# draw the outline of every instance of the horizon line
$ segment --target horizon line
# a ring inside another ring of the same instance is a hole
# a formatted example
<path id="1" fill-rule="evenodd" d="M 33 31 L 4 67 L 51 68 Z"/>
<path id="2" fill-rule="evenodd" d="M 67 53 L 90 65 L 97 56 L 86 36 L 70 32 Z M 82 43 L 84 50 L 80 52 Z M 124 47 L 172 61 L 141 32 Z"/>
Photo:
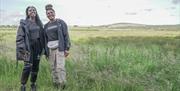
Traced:
<path id="1" fill-rule="evenodd" d="M 91 24 L 87 25 L 79 24 L 66 24 L 69 26 L 104 26 L 118 24 L 132 24 L 145 25 L 180 25 L 180 23 L 174 24 L 144 24 L 146 23 L 142 24 L 144 23 L 140 23 L 126 22 L 116 22 L 116 23 L 102 24 L 95 24 L 97 25 Z M 0 24 L 0 26 L 9 26 L 7 25 L 13 26 L 17 26 L 20 24 Z"/>

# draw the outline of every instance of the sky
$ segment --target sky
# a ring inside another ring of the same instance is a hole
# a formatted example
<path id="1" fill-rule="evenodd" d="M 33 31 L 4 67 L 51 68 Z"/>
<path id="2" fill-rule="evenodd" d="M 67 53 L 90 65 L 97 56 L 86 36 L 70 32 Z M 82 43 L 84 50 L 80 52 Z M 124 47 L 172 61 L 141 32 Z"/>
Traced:
<path id="1" fill-rule="evenodd" d="M 25 9 L 29 6 L 31 5 L 35 6 L 39 15 L 41 19 L 44 24 L 48 22 L 48 20 L 46 16 L 45 7 L 46 4 L 52 4 L 56 12 L 56 18 L 58 18 L 62 19 L 69 25 L 100 25 L 118 23 L 135 23 L 153 25 L 163 25 L 180 24 L 180 0 L 0 0 L 0 25 L 18 25 L 20 20 L 20 19 L 24 19 L 26 17 L 25 13 Z"/>

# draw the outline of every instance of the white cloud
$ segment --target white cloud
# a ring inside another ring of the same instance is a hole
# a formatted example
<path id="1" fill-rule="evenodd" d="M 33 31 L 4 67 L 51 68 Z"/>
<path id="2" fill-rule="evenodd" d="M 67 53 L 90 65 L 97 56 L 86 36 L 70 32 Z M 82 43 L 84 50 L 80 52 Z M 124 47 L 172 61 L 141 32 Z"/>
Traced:
<path id="1" fill-rule="evenodd" d="M 20 19 L 25 17 L 24 13 L 22 12 L 15 11 L 13 12 L 8 12 L 4 10 L 2 11 L 4 12 L 0 11 L 0 16 L 1 14 L 0 18 L 1 16 L 0 21 L 0 25 L 5 25 L 10 24 L 15 25 L 19 24 Z"/>
<path id="2" fill-rule="evenodd" d="M 12 14 L 12 12 L 7 11 L 8 15 L 2 14 L 0 15 L 2 16 L 6 15 L 5 16 L 9 15 L 14 17 L 15 18 L 9 20 L 8 24 L 11 21 L 15 23 L 16 22 L 12 21 L 13 19 L 18 20 L 20 18 L 24 18 L 25 16 L 24 11 L 25 13 L 25 8 L 29 5 L 34 5 L 37 9 L 40 16 L 40 17 L 44 23 L 48 21 L 48 20 L 45 13 L 45 8 L 44 8 L 46 4 L 52 4 L 56 12 L 56 17 L 64 19 L 68 24 L 73 25 L 97 25 L 114 23 L 123 22 L 127 22 L 153 24 L 167 24 L 171 23 L 173 24 L 180 23 L 180 13 L 178 13 L 178 10 L 180 10 L 180 7 L 178 7 L 177 3 L 179 3 L 179 0 L 171 0 L 169 1 L 167 0 L 163 2 L 158 1 L 154 0 L 35 0 L 23 0 L 24 5 L 21 3 L 19 7 L 23 8 L 24 9 L 19 9 L 17 3 L 17 7 L 18 8 L 12 7 L 16 9 L 13 11 L 18 11 L 18 12 L 22 11 L 24 13 Z M 172 2 L 176 2 L 173 5 Z M 3 22 L 4 23 L 6 19 L 4 19 Z"/>
<path id="3" fill-rule="evenodd" d="M 180 0 L 172 0 L 172 3 L 175 4 L 175 5 L 180 4 Z"/>

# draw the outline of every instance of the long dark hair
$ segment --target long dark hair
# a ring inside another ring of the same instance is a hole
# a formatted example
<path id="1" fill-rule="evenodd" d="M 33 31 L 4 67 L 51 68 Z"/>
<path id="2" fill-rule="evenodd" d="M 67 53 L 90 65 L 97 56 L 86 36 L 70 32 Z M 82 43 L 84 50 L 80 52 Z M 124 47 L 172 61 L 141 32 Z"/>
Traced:
<path id="1" fill-rule="evenodd" d="M 41 21 L 37 12 L 37 9 L 33 6 L 28 6 L 26 9 L 26 20 L 30 19 L 29 18 L 28 13 L 28 9 L 30 8 L 34 8 L 36 11 L 35 22 L 36 20 L 37 25 L 39 25 L 41 29 L 43 29 L 43 25 Z"/>

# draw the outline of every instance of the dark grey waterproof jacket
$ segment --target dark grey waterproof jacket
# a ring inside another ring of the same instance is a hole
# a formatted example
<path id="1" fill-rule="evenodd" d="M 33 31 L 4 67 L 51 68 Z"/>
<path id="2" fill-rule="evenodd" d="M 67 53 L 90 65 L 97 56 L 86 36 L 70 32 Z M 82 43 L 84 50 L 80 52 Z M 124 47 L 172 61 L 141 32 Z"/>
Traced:
<path id="1" fill-rule="evenodd" d="M 61 19 L 57 19 L 56 21 L 58 28 L 58 37 L 59 43 L 58 41 L 59 47 L 58 45 L 58 50 L 61 51 L 69 50 L 71 45 L 69 36 L 67 24 Z M 49 48 L 47 46 L 48 40 L 46 32 L 44 32 L 45 34 L 45 54 L 48 58 L 49 54 Z M 44 30 L 47 31 L 46 29 L 47 29 L 49 22 L 46 24 L 45 23 Z"/>
<path id="2" fill-rule="evenodd" d="M 21 19 L 20 22 L 20 24 L 17 31 L 16 40 L 16 60 L 29 61 L 30 61 L 30 59 L 26 60 L 22 60 L 21 56 L 22 57 L 23 57 L 25 52 L 28 52 L 30 56 L 31 52 L 30 43 L 30 36 L 28 28 L 28 24 L 27 20 Z M 41 28 L 39 34 L 40 32 L 39 36 L 40 34 L 40 46 L 41 46 L 39 50 L 40 50 L 40 53 L 38 54 L 42 54 L 41 53 L 44 48 L 44 42 L 45 44 L 44 39 L 44 32 L 43 28 Z"/>

